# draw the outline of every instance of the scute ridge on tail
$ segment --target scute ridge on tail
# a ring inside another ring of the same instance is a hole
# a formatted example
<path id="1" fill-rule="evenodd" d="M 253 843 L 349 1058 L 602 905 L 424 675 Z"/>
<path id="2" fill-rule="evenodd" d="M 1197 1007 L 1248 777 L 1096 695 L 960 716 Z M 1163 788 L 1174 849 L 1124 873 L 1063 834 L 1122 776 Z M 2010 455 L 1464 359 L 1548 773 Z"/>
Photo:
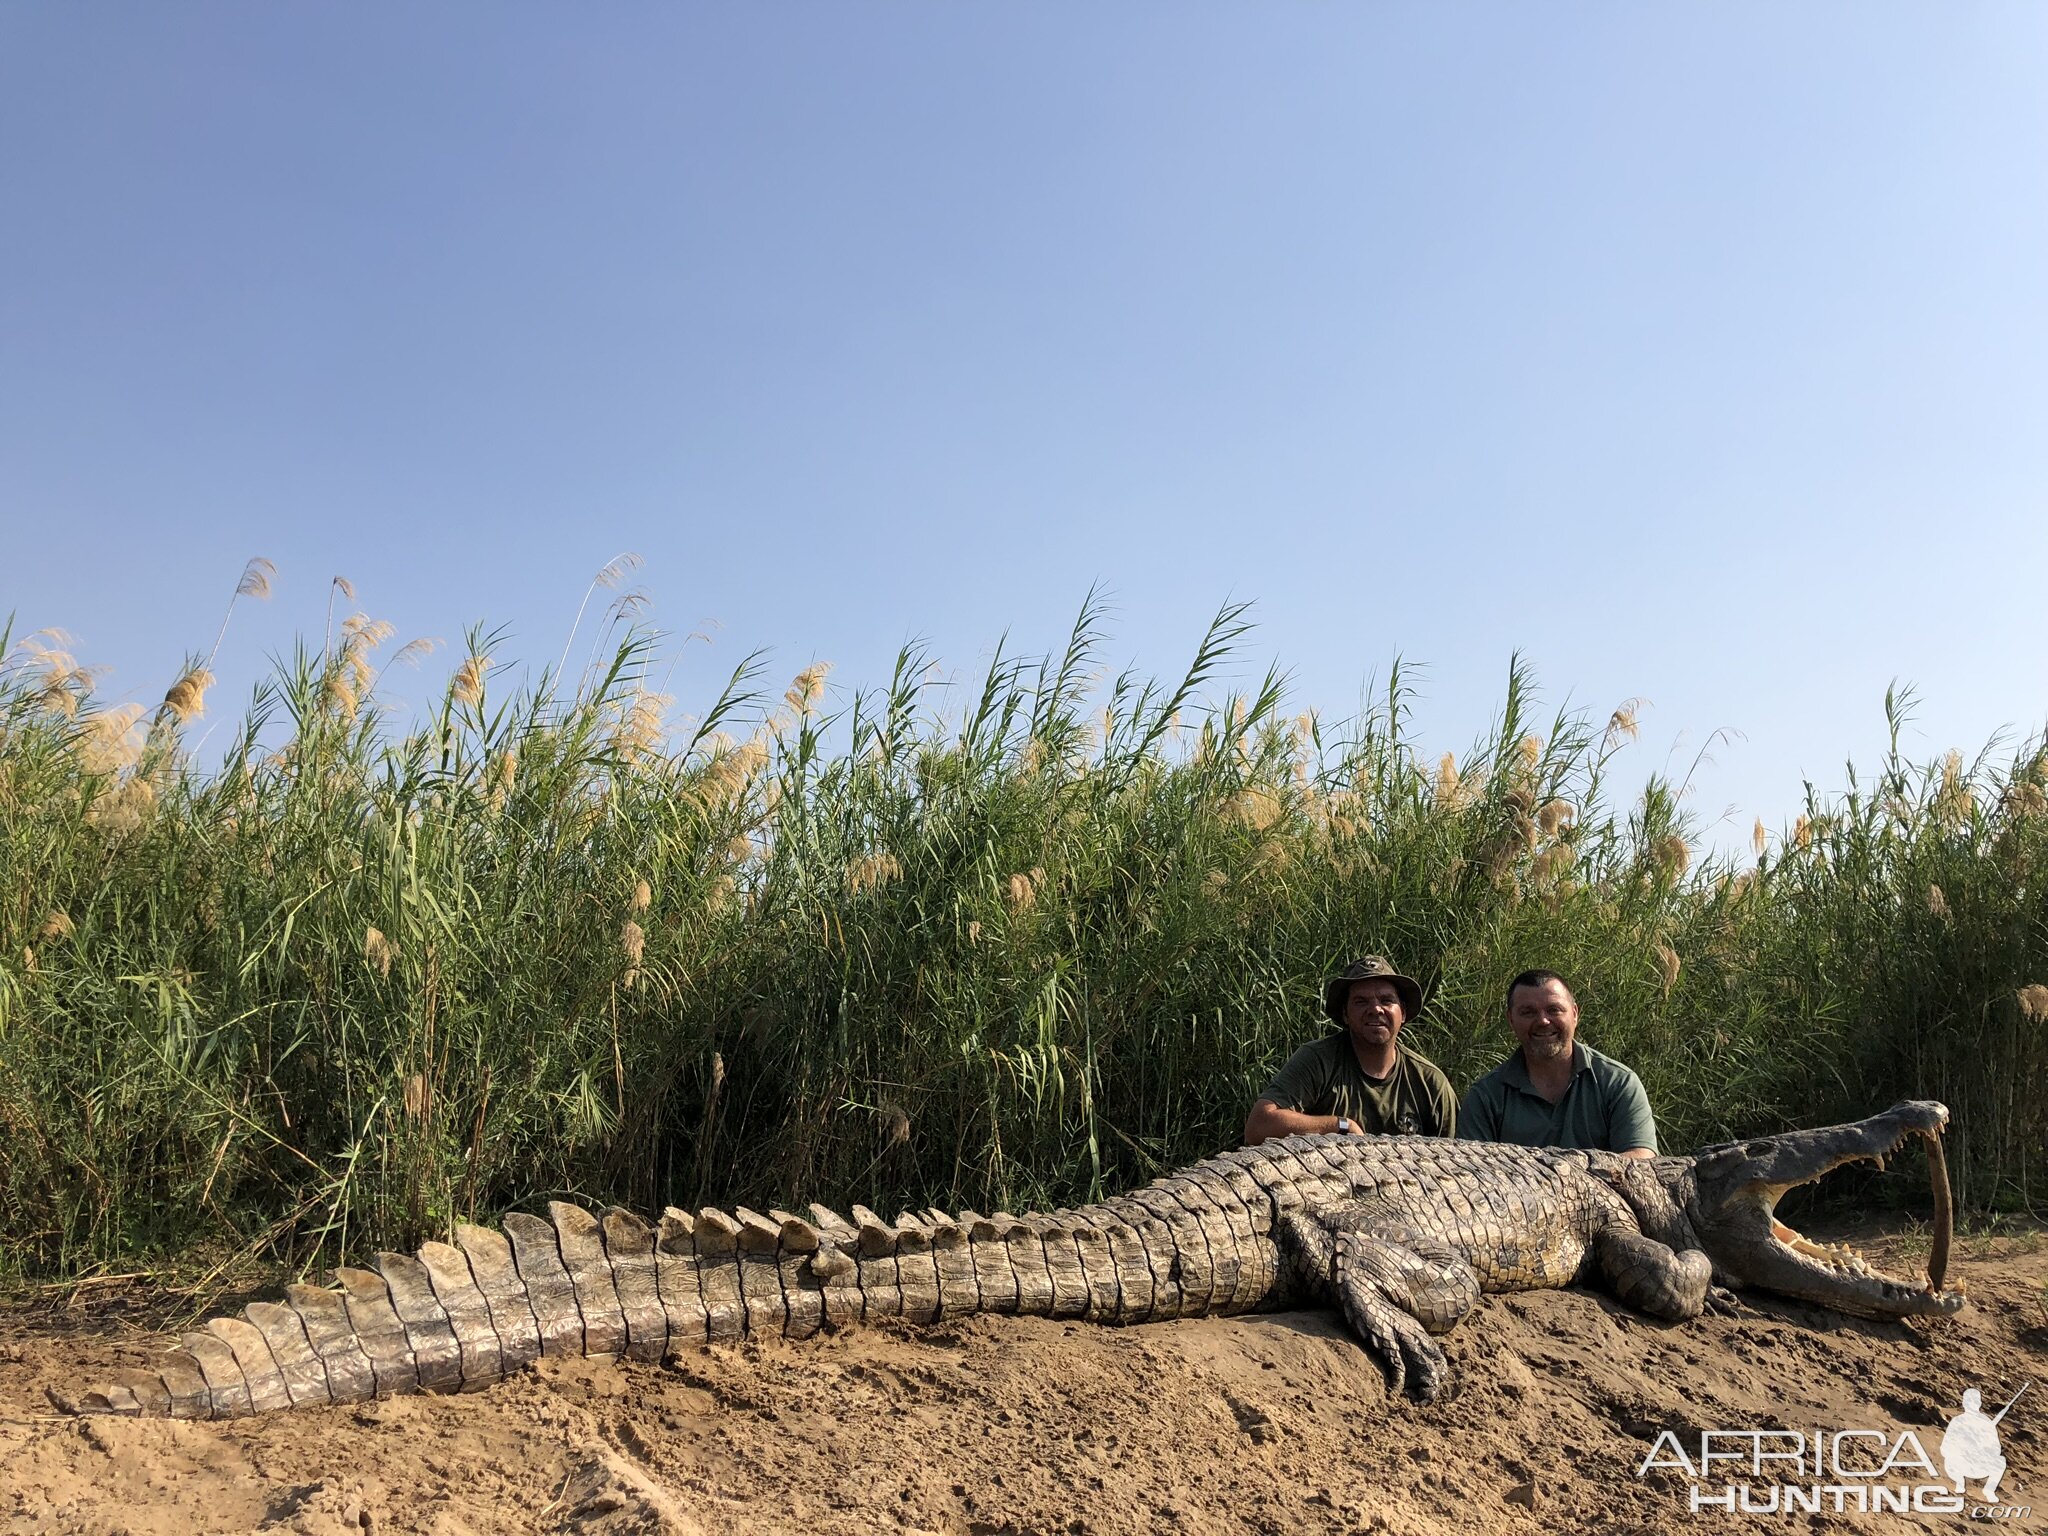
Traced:
<path id="1" fill-rule="evenodd" d="M 988 1311 L 1128 1324 L 1306 1302 L 1334 1305 L 1387 1370 L 1389 1384 L 1428 1398 L 1442 1390 L 1450 1368 L 1434 1341 L 1486 1293 L 1560 1285 L 1595 1276 L 1629 1306 L 1673 1321 L 1696 1315 L 1721 1283 L 1745 1283 L 1868 1317 L 1946 1316 L 1963 1305 L 1961 1289 L 1943 1290 L 1944 1253 L 1923 1285 L 1909 1285 L 1793 1233 L 1772 1215 L 1778 1193 L 1853 1161 L 1881 1162 L 1912 1135 L 1928 1140 L 1938 1227 L 1950 1214 L 1938 1139 L 1948 1120 L 1942 1105 L 1915 1101 L 1852 1125 L 1780 1134 L 1647 1164 L 1595 1153 L 1406 1137 L 1302 1136 L 1228 1151 L 1097 1204 L 1047 1213 L 907 1212 L 891 1224 L 869 1209 L 664 1211 L 656 1224 L 616 1207 L 594 1213 L 567 1202 L 504 1217 L 501 1232 L 465 1223 L 413 1255 L 379 1253 L 375 1270 L 338 1268 L 335 1289 L 290 1285 L 284 1302 L 252 1302 L 239 1317 L 214 1318 L 151 1371 L 122 1371 L 83 1398 L 86 1410 L 217 1418 L 394 1393 L 475 1389 L 545 1354 L 657 1357 L 750 1334 L 797 1338 L 879 1317 L 926 1323 Z"/>

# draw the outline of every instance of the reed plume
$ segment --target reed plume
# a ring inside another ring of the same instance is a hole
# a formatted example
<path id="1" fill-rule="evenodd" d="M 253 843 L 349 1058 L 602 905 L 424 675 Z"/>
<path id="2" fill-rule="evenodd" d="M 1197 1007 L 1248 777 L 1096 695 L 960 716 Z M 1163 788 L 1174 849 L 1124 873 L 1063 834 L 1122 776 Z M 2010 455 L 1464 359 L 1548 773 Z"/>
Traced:
<path id="1" fill-rule="evenodd" d="M 616 589 L 627 575 L 641 567 L 643 560 L 639 554 L 628 551 L 615 556 L 595 574 L 581 601 L 555 670 L 558 679 L 565 673 L 568 657 L 590 599 L 599 589 Z"/>
<path id="2" fill-rule="evenodd" d="M 1646 701 L 1638 698 L 1633 698 L 1626 701 L 1613 712 L 1607 725 L 1603 746 L 1610 751 L 1624 743 L 1636 740 L 1639 733 L 1639 714 Z"/>
<path id="3" fill-rule="evenodd" d="M 244 597 L 266 602 L 270 597 L 276 569 L 272 562 L 262 557 L 254 557 L 247 562 L 228 605 L 212 646 L 200 669 L 210 669 L 217 656 L 237 601 Z"/>
<path id="4" fill-rule="evenodd" d="M 487 802 L 494 811 L 502 811 L 512 794 L 518 775 L 519 754 L 517 749 L 508 747 L 500 751 L 492 761 Z"/>
<path id="5" fill-rule="evenodd" d="M 1540 887 L 1552 884 L 1575 867 L 1577 855 L 1568 844 L 1557 844 L 1541 853 L 1532 861 L 1531 879 Z"/>
<path id="6" fill-rule="evenodd" d="M 484 696 L 484 684 L 485 674 L 493 662 L 488 654 L 470 654 L 457 669 L 451 682 L 450 692 L 454 703 L 473 708 L 481 706 Z"/>
<path id="7" fill-rule="evenodd" d="M 168 721 L 181 728 L 203 713 L 205 692 L 214 682 L 213 674 L 202 665 L 195 665 L 188 669 L 167 691 L 158 712 L 158 722 Z"/>
<path id="8" fill-rule="evenodd" d="M 624 709 L 612 734 L 612 748 L 622 758 L 629 761 L 656 753 L 666 739 L 667 731 L 665 721 L 666 710 L 673 701 L 668 695 L 641 690 L 635 693 Z"/>
<path id="9" fill-rule="evenodd" d="M 46 630 L 23 638 L 6 662 L 40 673 L 40 683 L 32 689 L 38 707 L 66 719 L 75 718 L 82 702 L 92 691 L 97 670 L 80 666 L 69 650 L 62 648 L 71 643 L 69 637 L 59 630 Z"/>
<path id="10" fill-rule="evenodd" d="M 1454 807 L 1459 803 L 1462 781 L 1454 753 L 1445 752 L 1436 767 L 1434 791 L 1436 801 L 1446 807 Z"/>
<path id="11" fill-rule="evenodd" d="M 815 662 L 798 673 L 784 695 L 785 703 L 799 718 L 809 716 L 824 693 L 824 680 L 832 668 L 830 663 Z"/>
<path id="12" fill-rule="evenodd" d="M 892 884 L 902 876 L 901 864 L 891 852 L 883 851 L 870 854 L 855 860 L 847 866 L 844 881 L 847 894 L 854 895 Z"/>
<path id="13" fill-rule="evenodd" d="M 641 925 L 636 921 L 629 919 L 622 925 L 620 932 L 620 950 L 626 961 L 622 982 L 629 989 L 635 986 L 640 976 L 645 947 L 645 933 Z"/>
<path id="14" fill-rule="evenodd" d="M 1934 812 L 1937 820 L 1952 828 L 1960 828 L 1968 823 L 1974 808 L 1974 796 L 1965 776 L 1960 752 L 1952 750 L 1942 760 L 1940 787 L 1935 797 Z"/>
<path id="15" fill-rule="evenodd" d="M 1255 832 L 1263 833 L 1275 825 L 1285 813 L 1284 801 L 1262 785 L 1250 785 L 1223 803 L 1223 813 L 1231 820 Z"/>
<path id="16" fill-rule="evenodd" d="M 1027 913 L 1037 905 L 1040 885 L 1044 877 L 1043 869 L 1035 867 L 1027 872 L 1015 873 L 1009 876 L 1005 884 L 1004 896 L 1006 904 L 1012 913 L 1019 914 Z"/>
<path id="17" fill-rule="evenodd" d="M 74 740 L 74 754 L 81 770 L 92 776 L 111 776 L 135 764 L 143 748 L 135 735 L 144 709 L 140 704 L 128 703 L 113 708 L 97 711 L 81 722 Z"/>

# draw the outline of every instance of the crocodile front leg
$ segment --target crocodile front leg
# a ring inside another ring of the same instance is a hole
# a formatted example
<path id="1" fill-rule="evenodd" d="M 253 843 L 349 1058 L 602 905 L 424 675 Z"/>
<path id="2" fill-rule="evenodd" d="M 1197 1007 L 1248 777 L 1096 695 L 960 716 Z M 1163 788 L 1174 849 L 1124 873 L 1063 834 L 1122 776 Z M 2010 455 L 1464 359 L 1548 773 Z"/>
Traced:
<path id="1" fill-rule="evenodd" d="M 1297 1286 L 1308 1295 L 1335 1301 L 1353 1331 L 1383 1365 L 1392 1394 L 1411 1388 L 1421 1402 L 1435 1401 L 1448 1379 L 1448 1361 L 1430 1335 L 1449 1331 L 1477 1302 L 1480 1292 L 1476 1273 L 1451 1249 L 1376 1209 L 1339 1208 L 1285 1214 L 1276 1230 Z"/>
<path id="2" fill-rule="evenodd" d="M 1690 1248 L 1680 1251 L 1641 1232 L 1632 1208 L 1607 1185 L 1589 1178 L 1585 1185 L 1594 1204 L 1594 1227 L 1589 1257 L 1615 1296 L 1630 1307 L 1665 1321 L 1686 1321 L 1699 1315 L 1706 1305 L 1713 1282 L 1712 1262 L 1704 1252 Z"/>
<path id="3" fill-rule="evenodd" d="M 1706 1305 L 1712 1283 L 1712 1265 L 1706 1254 L 1697 1250 L 1677 1251 L 1632 1229 L 1610 1228 L 1597 1232 L 1593 1244 L 1593 1260 L 1615 1296 L 1630 1307 L 1665 1321 L 1687 1321 L 1699 1315 Z"/>

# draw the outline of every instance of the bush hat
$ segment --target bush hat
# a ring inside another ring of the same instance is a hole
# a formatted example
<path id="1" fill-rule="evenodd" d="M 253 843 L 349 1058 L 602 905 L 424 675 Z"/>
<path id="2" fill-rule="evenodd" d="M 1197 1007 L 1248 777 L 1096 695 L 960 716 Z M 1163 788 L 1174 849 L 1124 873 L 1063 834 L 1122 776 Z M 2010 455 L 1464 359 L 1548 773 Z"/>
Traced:
<path id="1" fill-rule="evenodd" d="M 1368 955 L 1353 962 L 1342 972 L 1326 980 L 1324 991 L 1325 1013 L 1341 1028 L 1345 1023 L 1345 1008 L 1351 982 L 1363 980 L 1384 980 L 1394 984 L 1403 1006 L 1405 1020 L 1413 1020 L 1421 1009 L 1422 991 L 1416 980 L 1398 972 L 1389 958 L 1378 955 Z"/>

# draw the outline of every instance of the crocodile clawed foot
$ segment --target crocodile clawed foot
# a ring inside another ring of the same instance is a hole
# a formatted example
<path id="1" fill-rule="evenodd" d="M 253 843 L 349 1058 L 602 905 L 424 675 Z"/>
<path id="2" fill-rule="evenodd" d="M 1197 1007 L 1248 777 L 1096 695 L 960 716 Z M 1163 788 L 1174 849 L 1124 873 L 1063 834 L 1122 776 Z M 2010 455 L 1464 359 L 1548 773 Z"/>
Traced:
<path id="1" fill-rule="evenodd" d="M 1705 1304 L 1706 1309 L 1719 1316 L 1734 1317 L 1743 1315 L 1749 1310 L 1734 1291 L 1716 1284 L 1708 1289 Z"/>
<path id="2" fill-rule="evenodd" d="M 1340 1274 L 1337 1288 L 1343 1312 L 1352 1329 L 1382 1364 L 1390 1397 L 1409 1392 L 1420 1402 L 1431 1403 L 1441 1396 L 1449 1379 L 1449 1363 L 1434 1339 L 1417 1319 L 1388 1300 L 1379 1286 L 1354 1276 Z"/>
<path id="3" fill-rule="evenodd" d="M 1449 1364 L 1440 1347 L 1421 1325 L 1404 1314 L 1397 1314 L 1397 1333 L 1407 1370 L 1409 1392 L 1416 1401 L 1426 1404 L 1434 1403 L 1444 1396 L 1450 1380 Z"/>

